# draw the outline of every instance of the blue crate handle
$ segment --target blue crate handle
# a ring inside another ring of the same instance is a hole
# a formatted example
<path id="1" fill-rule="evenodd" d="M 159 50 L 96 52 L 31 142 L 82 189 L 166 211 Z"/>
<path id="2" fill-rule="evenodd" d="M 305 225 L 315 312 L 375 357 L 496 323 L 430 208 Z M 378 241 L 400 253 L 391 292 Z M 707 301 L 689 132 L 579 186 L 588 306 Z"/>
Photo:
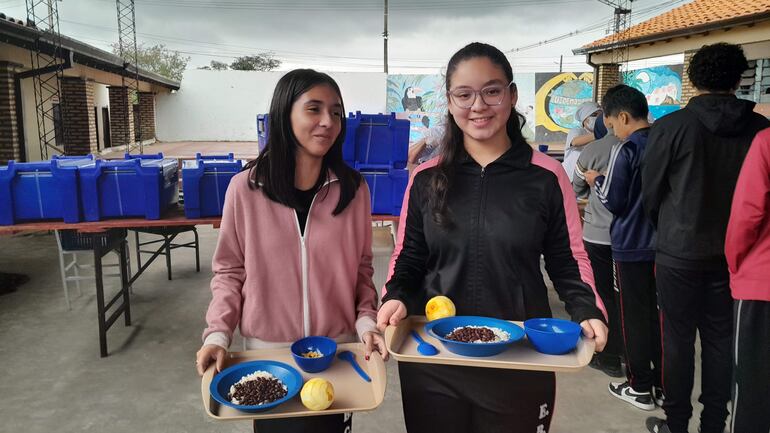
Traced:
<path id="1" fill-rule="evenodd" d="M 200 153 L 196 153 L 196 160 L 223 160 L 234 161 L 234 153 L 231 152 L 225 155 L 203 155 Z"/>

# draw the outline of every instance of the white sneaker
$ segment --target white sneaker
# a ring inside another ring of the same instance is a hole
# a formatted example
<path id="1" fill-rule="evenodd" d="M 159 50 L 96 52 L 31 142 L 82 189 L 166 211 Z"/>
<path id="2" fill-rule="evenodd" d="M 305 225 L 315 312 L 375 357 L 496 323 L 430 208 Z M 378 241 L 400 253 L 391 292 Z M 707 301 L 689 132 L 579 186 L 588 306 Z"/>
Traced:
<path id="1" fill-rule="evenodd" d="M 617 398 L 627 402 L 640 409 L 648 411 L 654 410 L 656 406 L 653 398 L 650 392 L 637 392 L 631 387 L 627 381 L 625 382 L 611 382 L 608 387 L 610 394 Z"/>
<path id="2" fill-rule="evenodd" d="M 665 396 L 661 387 L 653 387 L 652 395 L 656 405 L 659 407 L 663 406 L 665 400 Z"/>

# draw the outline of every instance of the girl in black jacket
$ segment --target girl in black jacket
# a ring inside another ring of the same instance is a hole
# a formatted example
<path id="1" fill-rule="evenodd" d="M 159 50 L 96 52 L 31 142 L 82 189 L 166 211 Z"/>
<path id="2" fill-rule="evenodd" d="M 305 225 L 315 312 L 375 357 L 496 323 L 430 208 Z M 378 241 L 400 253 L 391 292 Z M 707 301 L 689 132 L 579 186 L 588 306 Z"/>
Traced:
<path id="1" fill-rule="evenodd" d="M 593 289 L 592 271 L 583 246 L 577 207 L 568 178 L 558 162 L 532 150 L 521 135 L 522 117 L 514 110 L 517 98 L 512 69 L 504 54 L 490 45 L 473 43 L 456 52 L 447 66 L 448 125 L 441 156 L 418 167 L 405 196 L 397 245 L 391 263 L 391 274 L 378 316 L 378 327 L 396 324 L 408 314 L 421 315 L 426 301 L 435 295 L 446 295 L 455 302 L 458 315 L 478 315 L 514 320 L 551 316 L 546 287 L 540 269 L 540 255 L 545 257 L 547 272 L 573 320 L 581 324 L 587 337 L 596 339 L 597 352 L 602 350 L 607 338 L 603 305 Z M 548 432 L 553 411 L 555 382 L 554 373 L 401 363 L 399 369 L 406 426 L 410 432 Z"/>

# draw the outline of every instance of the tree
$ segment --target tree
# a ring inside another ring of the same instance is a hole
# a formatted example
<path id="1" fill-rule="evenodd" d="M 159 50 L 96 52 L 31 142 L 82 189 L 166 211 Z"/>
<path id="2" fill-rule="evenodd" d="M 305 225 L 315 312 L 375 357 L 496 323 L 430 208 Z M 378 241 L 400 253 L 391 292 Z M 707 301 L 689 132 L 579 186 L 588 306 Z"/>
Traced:
<path id="1" fill-rule="evenodd" d="M 236 58 L 230 65 L 230 68 L 234 70 L 271 71 L 281 66 L 281 60 L 275 58 L 273 53 L 266 52 L 251 56 L 244 56 Z"/>
<path id="2" fill-rule="evenodd" d="M 159 74 L 176 81 L 182 80 L 183 73 L 191 57 L 182 56 L 179 52 L 166 48 L 164 44 L 160 44 L 151 46 L 145 46 L 145 44 L 140 44 L 137 48 L 137 54 L 138 66 L 142 69 Z M 111 45 L 114 54 L 119 55 L 119 45 L 115 43 Z M 129 60 L 134 56 L 129 54 L 127 56 Z"/>
<path id="3" fill-rule="evenodd" d="M 226 70 L 228 69 L 228 65 L 226 63 L 213 60 L 210 62 L 210 66 L 212 70 Z"/>
<path id="4" fill-rule="evenodd" d="M 210 65 L 198 67 L 197 69 L 202 70 L 227 70 L 229 66 L 225 63 L 217 61 L 212 61 L 211 60 Z"/>

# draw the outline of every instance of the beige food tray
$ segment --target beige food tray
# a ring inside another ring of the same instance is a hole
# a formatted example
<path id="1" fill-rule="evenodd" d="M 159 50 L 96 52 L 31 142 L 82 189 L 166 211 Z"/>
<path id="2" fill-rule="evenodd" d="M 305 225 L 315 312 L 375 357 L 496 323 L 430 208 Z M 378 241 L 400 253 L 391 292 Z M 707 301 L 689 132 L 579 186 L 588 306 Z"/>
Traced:
<path id="1" fill-rule="evenodd" d="M 225 362 L 225 368 L 241 362 L 256 360 L 272 360 L 282 362 L 296 368 L 302 375 L 304 382 L 317 376 L 329 380 L 334 387 L 335 399 L 330 408 L 322 411 L 310 411 L 302 405 L 299 393 L 292 399 L 274 408 L 262 412 L 246 413 L 220 404 L 210 396 L 209 388 L 214 376 L 215 369 L 212 365 L 205 373 L 201 382 L 201 392 L 206 413 L 213 418 L 223 420 L 241 420 L 279 418 L 334 414 L 350 412 L 369 411 L 378 407 L 383 401 L 387 382 L 385 365 L 381 357 L 375 353 L 366 361 L 364 355 L 364 346 L 360 343 L 347 343 L 338 345 L 338 353 L 345 350 L 353 352 L 359 365 L 372 378 L 371 382 L 364 381 L 349 363 L 335 358 L 330 368 L 320 373 L 306 373 L 299 368 L 294 361 L 289 348 L 257 350 L 228 353 L 228 358 Z"/>
<path id="2" fill-rule="evenodd" d="M 525 338 L 515 343 L 507 350 L 497 355 L 489 357 L 467 357 L 449 352 L 438 339 L 428 335 L 423 328 L 426 321 L 425 317 L 415 317 L 411 316 L 395 326 L 390 326 L 386 329 L 385 338 L 387 349 L 394 358 L 402 362 L 409 362 L 509 369 L 563 372 L 574 372 L 580 370 L 590 362 L 594 352 L 594 341 L 581 337 L 575 350 L 567 354 L 561 355 L 548 355 L 537 352 L 529 341 Z M 440 352 L 434 356 L 423 356 L 417 352 L 417 343 L 410 334 L 411 329 L 416 330 L 425 341 L 435 346 Z M 512 322 L 523 327 L 522 322 Z"/>

